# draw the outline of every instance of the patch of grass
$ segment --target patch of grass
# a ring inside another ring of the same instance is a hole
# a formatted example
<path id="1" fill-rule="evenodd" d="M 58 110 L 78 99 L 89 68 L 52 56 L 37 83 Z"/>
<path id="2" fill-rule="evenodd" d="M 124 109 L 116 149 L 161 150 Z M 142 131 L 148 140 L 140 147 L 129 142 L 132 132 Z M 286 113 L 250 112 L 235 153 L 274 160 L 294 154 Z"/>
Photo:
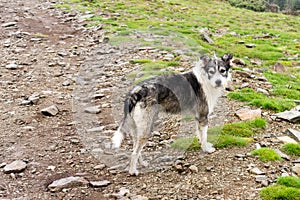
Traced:
<path id="1" fill-rule="evenodd" d="M 215 148 L 224 148 L 236 146 L 240 147 L 243 146 L 247 146 L 248 143 L 251 142 L 251 139 L 245 137 L 253 136 L 255 134 L 260 132 L 260 130 L 266 126 L 266 120 L 259 118 L 256 119 L 251 121 L 233 123 L 229 123 L 222 126 L 216 126 L 208 129 L 208 141 L 214 144 Z M 186 150 L 195 150 L 200 149 L 200 145 L 198 141 L 197 137 L 188 137 L 184 138 L 180 138 L 174 141 L 171 145 L 174 148 L 178 148 Z M 190 119 L 192 118 L 187 118 Z"/>
<path id="2" fill-rule="evenodd" d="M 292 187 L 300 189 L 300 177 L 286 176 L 282 177 L 280 177 L 278 178 L 276 183 L 287 187 Z"/>
<path id="3" fill-rule="evenodd" d="M 257 118 L 251 121 L 239 122 L 225 124 L 223 127 L 221 134 L 225 135 L 229 135 L 243 137 L 249 137 L 254 135 L 255 133 L 259 133 L 261 130 L 262 129 L 266 127 L 266 122 L 264 119 L 260 118 Z"/>
<path id="4" fill-rule="evenodd" d="M 248 105 L 250 105 L 263 108 L 264 109 L 268 109 L 273 110 L 279 112 L 293 108 L 296 104 L 294 102 L 288 99 L 277 98 L 275 97 L 269 97 L 264 94 L 258 93 L 252 89 L 250 88 L 244 88 L 236 92 L 232 92 L 228 94 L 228 98 L 231 99 L 244 102 L 248 102 Z"/>
<path id="5" fill-rule="evenodd" d="M 279 185 L 274 185 L 276 186 L 271 186 L 264 188 L 260 191 L 260 195 L 262 200 L 299 200 L 300 198 L 300 190 L 292 187 L 281 186 Z"/>
<path id="6" fill-rule="evenodd" d="M 250 153 L 253 155 L 259 156 L 259 159 L 264 162 L 271 161 L 275 161 L 282 160 L 282 159 L 273 149 L 269 148 L 261 148 L 259 149 L 254 150 Z"/>
<path id="7" fill-rule="evenodd" d="M 130 61 L 132 64 L 142 63 L 141 64 L 147 63 L 151 63 L 152 61 L 153 60 L 145 59 L 138 59 Z"/>
<path id="8" fill-rule="evenodd" d="M 285 153 L 290 154 L 288 155 L 300 156 L 300 144 L 286 143 L 288 144 L 284 144 L 282 147 Z"/>
<path id="9" fill-rule="evenodd" d="M 214 144 L 215 147 L 218 148 L 223 148 L 236 146 L 240 147 L 245 146 L 247 146 L 248 142 L 248 140 L 244 138 L 239 137 L 230 135 L 220 135 L 217 139 L 217 140 Z"/>

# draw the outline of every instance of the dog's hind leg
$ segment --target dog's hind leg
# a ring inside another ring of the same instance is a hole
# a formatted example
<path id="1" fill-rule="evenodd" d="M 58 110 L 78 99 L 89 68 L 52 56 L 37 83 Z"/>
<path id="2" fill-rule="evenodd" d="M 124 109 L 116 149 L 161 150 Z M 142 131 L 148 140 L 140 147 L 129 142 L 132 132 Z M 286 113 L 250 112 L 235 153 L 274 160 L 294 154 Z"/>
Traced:
<path id="1" fill-rule="evenodd" d="M 148 164 L 144 161 L 143 161 L 141 153 L 143 148 L 145 145 L 150 135 L 155 117 L 156 115 L 156 110 L 155 106 L 148 107 L 144 108 L 141 103 L 140 105 L 137 105 L 134 111 L 133 116 L 136 126 L 136 133 L 133 137 L 134 144 L 133 145 L 133 150 L 129 166 L 129 173 L 132 175 L 138 175 L 137 164 L 138 162 L 143 165 L 147 165 Z"/>
<path id="2" fill-rule="evenodd" d="M 208 153 L 212 153 L 216 150 L 215 149 L 211 143 L 207 142 L 207 138 L 208 122 L 207 118 L 201 119 L 203 120 L 196 119 L 196 131 L 198 139 L 201 144 L 201 147 L 203 151 Z"/>

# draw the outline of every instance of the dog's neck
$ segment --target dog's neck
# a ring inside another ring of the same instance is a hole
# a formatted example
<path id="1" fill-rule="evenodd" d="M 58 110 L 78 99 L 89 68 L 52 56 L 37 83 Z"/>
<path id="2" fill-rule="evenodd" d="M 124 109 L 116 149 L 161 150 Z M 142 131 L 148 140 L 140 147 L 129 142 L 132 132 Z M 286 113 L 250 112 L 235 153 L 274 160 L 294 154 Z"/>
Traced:
<path id="1" fill-rule="evenodd" d="M 224 89 L 224 87 L 214 87 L 208 82 L 207 78 L 203 77 L 202 73 L 201 75 L 201 70 L 198 65 L 192 69 L 192 70 L 195 75 L 197 79 L 201 85 L 207 101 L 209 109 L 209 114 L 212 113 L 215 106 L 219 97 L 222 96 Z"/>

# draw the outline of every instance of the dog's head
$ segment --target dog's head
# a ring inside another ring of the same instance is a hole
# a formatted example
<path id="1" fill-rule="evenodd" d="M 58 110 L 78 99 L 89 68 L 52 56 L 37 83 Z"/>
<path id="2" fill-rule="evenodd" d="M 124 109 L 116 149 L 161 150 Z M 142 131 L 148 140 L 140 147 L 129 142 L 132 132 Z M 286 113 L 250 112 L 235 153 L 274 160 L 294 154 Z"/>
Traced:
<path id="1" fill-rule="evenodd" d="M 230 60 L 234 57 L 230 54 L 226 54 L 219 58 L 215 56 L 211 57 L 205 55 L 200 58 L 200 68 L 202 77 L 208 81 L 211 85 L 211 86 L 215 88 L 220 87 L 225 87 L 227 84 L 228 80 L 230 80 L 230 76 L 229 72 L 230 66 Z"/>

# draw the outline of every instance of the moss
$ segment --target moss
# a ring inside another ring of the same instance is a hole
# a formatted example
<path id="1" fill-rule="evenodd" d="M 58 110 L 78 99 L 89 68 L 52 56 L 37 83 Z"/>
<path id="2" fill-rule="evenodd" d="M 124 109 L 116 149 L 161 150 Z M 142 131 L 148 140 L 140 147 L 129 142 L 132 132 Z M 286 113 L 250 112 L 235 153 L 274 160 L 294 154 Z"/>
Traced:
<path id="1" fill-rule="evenodd" d="M 276 183 L 284 186 L 297 188 L 300 189 L 300 177 L 284 176 L 285 177 L 280 177 L 278 178 Z"/>
<path id="2" fill-rule="evenodd" d="M 250 153 L 253 155 L 255 155 L 259 156 L 259 159 L 264 162 L 271 161 L 273 161 L 282 160 L 282 159 L 273 149 L 269 148 L 262 148 L 254 150 Z"/>
<path id="3" fill-rule="evenodd" d="M 282 147 L 285 153 L 290 154 L 288 155 L 300 156 L 300 144 L 286 143 L 288 144 L 284 144 Z"/>
<path id="4" fill-rule="evenodd" d="M 300 190 L 295 188 L 283 186 L 277 185 L 273 186 L 271 186 L 264 188 L 260 191 L 260 195 L 262 200 L 299 200 L 300 198 Z"/>

